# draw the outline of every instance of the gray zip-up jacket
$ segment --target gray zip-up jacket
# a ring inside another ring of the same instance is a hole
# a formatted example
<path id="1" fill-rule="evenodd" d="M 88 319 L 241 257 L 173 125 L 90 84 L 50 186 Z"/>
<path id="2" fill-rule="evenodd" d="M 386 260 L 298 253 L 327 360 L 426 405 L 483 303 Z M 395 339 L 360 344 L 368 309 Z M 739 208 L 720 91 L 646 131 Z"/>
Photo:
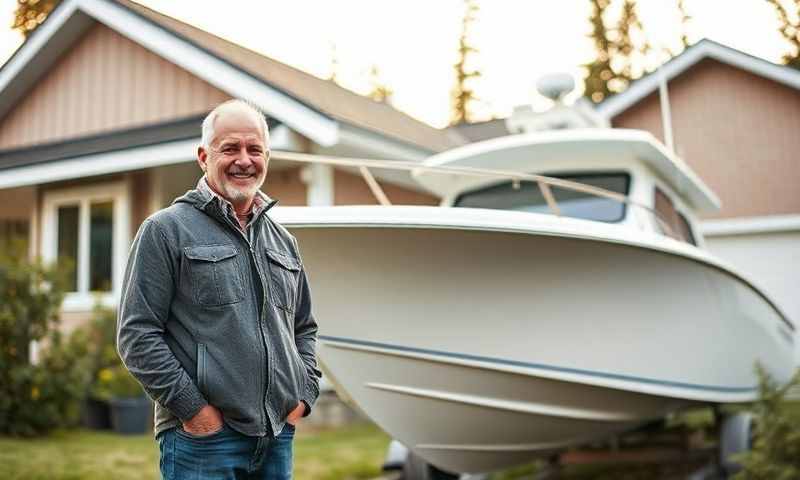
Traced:
<path id="1" fill-rule="evenodd" d="M 155 402 L 155 435 L 189 419 L 208 403 L 220 409 L 227 424 L 242 433 L 251 436 L 277 435 L 282 431 L 287 416 L 301 400 L 307 404 L 307 415 L 318 397 L 320 372 L 317 367 L 315 352 L 317 325 L 312 315 L 309 289 L 295 238 L 265 214 L 275 201 L 257 213 L 250 223 L 250 240 L 223 211 L 219 201 L 206 191 L 192 190 L 168 207 L 149 217 L 141 226 L 133 243 L 124 279 L 117 328 L 118 351 L 125 365 Z"/>

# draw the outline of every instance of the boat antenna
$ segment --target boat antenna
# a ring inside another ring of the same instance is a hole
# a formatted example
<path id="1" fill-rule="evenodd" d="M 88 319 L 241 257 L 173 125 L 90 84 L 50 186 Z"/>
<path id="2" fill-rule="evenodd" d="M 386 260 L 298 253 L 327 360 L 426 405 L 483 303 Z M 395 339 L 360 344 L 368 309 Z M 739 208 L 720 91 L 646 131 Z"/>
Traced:
<path id="1" fill-rule="evenodd" d="M 667 77 L 663 71 L 663 67 L 659 67 L 656 73 L 658 75 L 659 83 L 659 90 L 660 108 L 662 116 L 662 124 L 665 143 L 669 150 L 675 153 L 673 134 L 671 113 L 667 81 Z"/>

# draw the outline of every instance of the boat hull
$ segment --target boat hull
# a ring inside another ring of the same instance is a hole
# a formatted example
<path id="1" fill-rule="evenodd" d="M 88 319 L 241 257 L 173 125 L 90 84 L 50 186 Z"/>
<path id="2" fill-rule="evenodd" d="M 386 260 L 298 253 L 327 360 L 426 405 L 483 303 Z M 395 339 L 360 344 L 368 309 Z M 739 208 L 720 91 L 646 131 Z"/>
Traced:
<path id="1" fill-rule="evenodd" d="M 320 328 L 319 357 L 340 394 L 350 399 L 386 431 L 437 467 L 456 472 L 483 472 L 505 468 L 554 451 L 631 429 L 690 404 L 749 401 L 757 395 L 754 363 L 759 360 L 779 382 L 792 375 L 792 334 L 780 315 L 762 295 L 735 275 L 694 258 L 617 242 L 561 236 L 557 232 L 505 231 L 414 225 L 314 225 L 289 219 L 288 225 L 299 240 L 313 291 L 314 307 Z"/>

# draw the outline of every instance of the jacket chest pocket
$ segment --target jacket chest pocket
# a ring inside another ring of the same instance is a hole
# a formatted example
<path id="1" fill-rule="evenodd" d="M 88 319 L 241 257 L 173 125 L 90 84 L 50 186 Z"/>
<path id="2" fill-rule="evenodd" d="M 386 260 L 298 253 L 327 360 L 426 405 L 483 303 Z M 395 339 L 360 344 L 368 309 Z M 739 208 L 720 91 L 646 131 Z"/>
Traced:
<path id="1" fill-rule="evenodd" d="M 266 252 L 269 262 L 269 270 L 270 284 L 269 289 L 271 302 L 276 306 L 285 310 L 292 312 L 294 311 L 296 297 L 301 266 L 298 260 L 287 255 L 283 254 L 267 249 Z"/>
<path id="2" fill-rule="evenodd" d="M 236 303 L 242 301 L 244 297 L 243 281 L 238 260 L 238 250 L 232 245 L 206 245 L 208 246 L 185 247 L 185 255 L 188 260 L 191 283 L 189 287 L 193 292 L 195 301 L 204 306 L 218 306 Z"/>

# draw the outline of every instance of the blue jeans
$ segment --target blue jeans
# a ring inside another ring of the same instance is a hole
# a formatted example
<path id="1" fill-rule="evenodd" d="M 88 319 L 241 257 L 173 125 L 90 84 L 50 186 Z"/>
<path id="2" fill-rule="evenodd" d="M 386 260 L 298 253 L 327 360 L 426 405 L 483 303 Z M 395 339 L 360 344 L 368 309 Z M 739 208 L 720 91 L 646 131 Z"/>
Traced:
<path id="1" fill-rule="evenodd" d="M 212 479 L 261 480 L 292 480 L 292 446 L 295 430 L 293 426 L 287 423 L 283 430 L 276 438 L 266 437 L 249 437 L 238 432 L 226 425 L 218 432 L 206 436 L 198 437 L 184 431 L 180 426 L 162 432 L 158 437 L 160 452 L 160 469 L 163 480 L 208 480 Z"/>

